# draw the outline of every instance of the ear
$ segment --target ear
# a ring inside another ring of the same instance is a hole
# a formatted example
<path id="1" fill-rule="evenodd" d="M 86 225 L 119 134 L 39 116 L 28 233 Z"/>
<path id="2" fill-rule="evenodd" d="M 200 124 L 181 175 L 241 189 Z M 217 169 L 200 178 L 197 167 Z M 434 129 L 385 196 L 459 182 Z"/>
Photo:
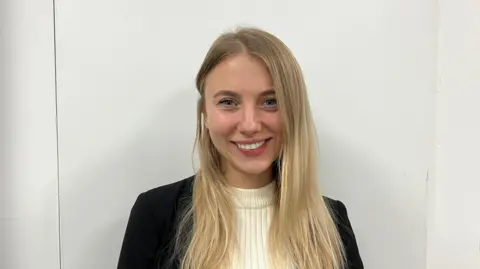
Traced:
<path id="1" fill-rule="evenodd" d="M 201 121 L 206 128 L 208 128 L 207 121 L 206 110 L 204 101 L 203 97 L 201 97 L 198 99 L 197 106 L 197 112 L 198 114 L 199 112 Z"/>
<path id="2" fill-rule="evenodd" d="M 208 129 L 208 118 L 206 112 L 205 106 L 202 102 L 200 110 L 202 115 L 205 128 Z"/>
<path id="3" fill-rule="evenodd" d="M 210 128 L 208 126 L 208 122 L 206 117 L 204 115 L 204 125 L 206 129 Z"/>

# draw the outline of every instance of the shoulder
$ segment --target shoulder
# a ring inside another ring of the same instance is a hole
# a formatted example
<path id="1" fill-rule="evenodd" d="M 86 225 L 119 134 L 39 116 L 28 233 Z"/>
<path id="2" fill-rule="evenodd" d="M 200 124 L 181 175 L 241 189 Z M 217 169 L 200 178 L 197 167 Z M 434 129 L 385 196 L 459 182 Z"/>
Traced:
<path id="1" fill-rule="evenodd" d="M 165 254 L 165 247 L 173 236 L 173 224 L 178 202 L 183 195 L 189 195 L 194 176 L 152 189 L 142 193 L 138 196 L 131 210 L 124 237 L 117 269 L 138 268 L 152 268 L 158 261 L 163 259 Z"/>
<path id="2" fill-rule="evenodd" d="M 167 228 L 165 226 L 168 222 L 172 222 L 177 209 L 177 205 L 182 196 L 191 196 L 191 187 L 195 176 L 190 176 L 190 177 L 151 189 L 139 194 L 132 209 L 132 216 L 150 216 L 151 221 L 159 228 Z"/>
<path id="3" fill-rule="evenodd" d="M 175 182 L 160 186 L 141 193 L 139 197 L 150 202 L 157 204 L 173 203 L 179 198 L 183 195 L 191 193 L 191 187 L 193 183 L 194 176 L 190 176 L 181 180 L 175 181 Z"/>
<path id="4" fill-rule="evenodd" d="M 328 197 L 324 197 L 324 200 L 336 225 L 338 231 L 343 240 L 348 235 L 353 235 L 353 230 L 348 216 L 347 209 L 344 203 L 338 200 L 333 199 Z"/>
<path id="5" fill-rule="evenodd" d="M 325 202 L 330 211 L 332 217 L 336 225 L 337 229 L 342 241 L 344 247 L 346 259 L 348 263 L 350 269 L 363 269 L 363 263 L 360 254 L 355 234 L 350 220 L 348 216 L 347 209 L 344 203 L 338 200 L 332 199 L 327 197 L 323 197 Z"/>
<path id="6" fill-rule="evenodd" d="M 334 220 L 337 225 L 341 224 L 347 221 L 349 221 L 348 218 L 347 208 L 343 202 L 327 197 L 323 196 L 324 200 Z"/>

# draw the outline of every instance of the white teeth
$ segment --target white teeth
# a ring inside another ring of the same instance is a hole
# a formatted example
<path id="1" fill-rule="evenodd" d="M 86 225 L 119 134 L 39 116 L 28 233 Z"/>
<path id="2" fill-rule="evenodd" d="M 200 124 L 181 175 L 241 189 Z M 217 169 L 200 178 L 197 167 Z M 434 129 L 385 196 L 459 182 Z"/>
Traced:
<path id="1" fill-rule="evenodd" d="M 259 142 L 251 144 L 237 144 L 237 146 L 241 149 L 248 150 L 252 150 L 256 149 L 261 146 L 266 142 L 264 141 L 260 141 L 262 142 Z"/>

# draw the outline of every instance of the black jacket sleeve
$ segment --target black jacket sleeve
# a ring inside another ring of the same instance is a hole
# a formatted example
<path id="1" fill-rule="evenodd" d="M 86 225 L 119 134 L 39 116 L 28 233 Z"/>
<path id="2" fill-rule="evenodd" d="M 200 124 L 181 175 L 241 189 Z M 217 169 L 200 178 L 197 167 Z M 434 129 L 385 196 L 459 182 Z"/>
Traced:
<path id="1" fill-rule="evenodd" d="M 123 241 L 117 269 L 154 269 L 155 257 L 158 247 L 160 238 L 156 224 L 152 207 L 152 204 L 145 193 L 141 193 L 138 197 L 131 211 Z"/>
<path id="2" fill-rule="evenodd" d="M 341 237 L 344 247 L 346 256 L 346 260 L 349 266 L 345 269 L 364 269 L 363 263 L 360 254 L 355 235 L 352 228 L 345 205 L 340 201 L 333 201 L 332 209 L 335 211 L 335 217 L 337 228 Z"/>

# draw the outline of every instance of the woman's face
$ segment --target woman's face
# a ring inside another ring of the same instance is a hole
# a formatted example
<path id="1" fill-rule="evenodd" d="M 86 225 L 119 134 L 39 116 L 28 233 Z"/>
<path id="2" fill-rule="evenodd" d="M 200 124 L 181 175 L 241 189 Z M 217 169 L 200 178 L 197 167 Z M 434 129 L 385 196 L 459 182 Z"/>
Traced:
<path id="1" fill-rule="evenodd" d="M 277 104 L 271 76 L 265 64 L 258 58 L 245 54 L 238 54 L 222 61 L 207 75 L 205 83 L 205 123 L 214 145 L 222 156 L 227 169 L 227 173 L 233 169 L 237 173 L 245 175 L 260 175 L 271 172 L 271 166 L 273 162 L 279 155 L 283 138 L 282 134 L 283 126 L 281 115 L 277 108 Z"/>

